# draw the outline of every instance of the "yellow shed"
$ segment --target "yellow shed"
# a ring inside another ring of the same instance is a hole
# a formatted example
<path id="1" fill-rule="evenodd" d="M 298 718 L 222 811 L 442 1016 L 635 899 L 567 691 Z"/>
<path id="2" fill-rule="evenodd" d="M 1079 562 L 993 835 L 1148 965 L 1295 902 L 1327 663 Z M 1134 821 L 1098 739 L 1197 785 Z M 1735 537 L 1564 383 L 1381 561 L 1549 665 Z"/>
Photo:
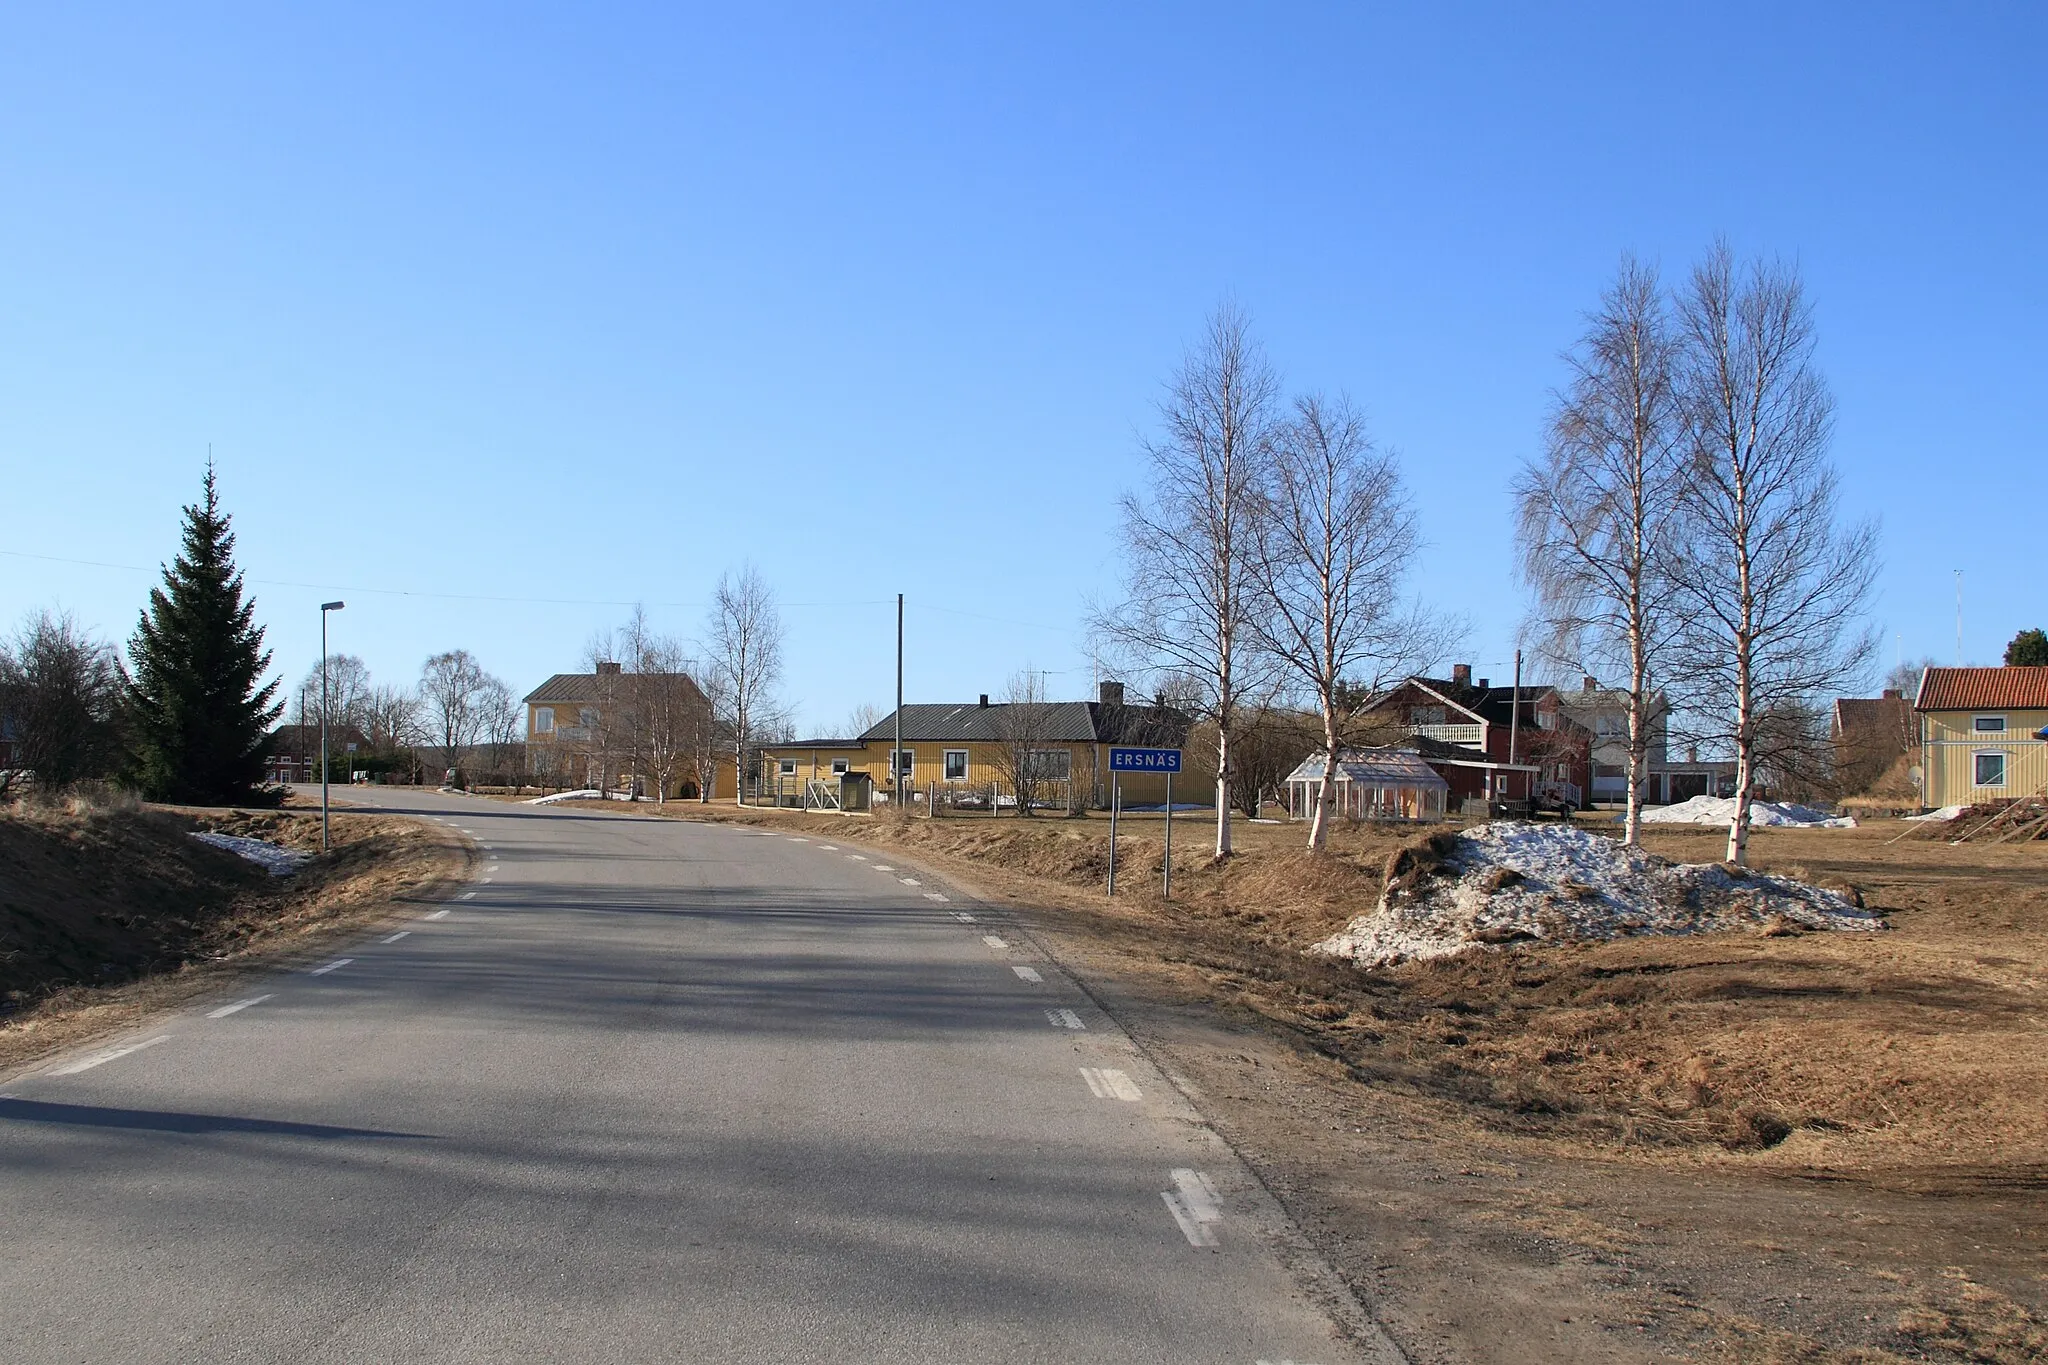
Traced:
<path id="1" fill-rule="evenodd" d="M 2030 796 L 2048 789 L 2048 666 L 1927 668 L 1914 703 L 1921 740 L 1924 805 L 1935 808 Z"/>

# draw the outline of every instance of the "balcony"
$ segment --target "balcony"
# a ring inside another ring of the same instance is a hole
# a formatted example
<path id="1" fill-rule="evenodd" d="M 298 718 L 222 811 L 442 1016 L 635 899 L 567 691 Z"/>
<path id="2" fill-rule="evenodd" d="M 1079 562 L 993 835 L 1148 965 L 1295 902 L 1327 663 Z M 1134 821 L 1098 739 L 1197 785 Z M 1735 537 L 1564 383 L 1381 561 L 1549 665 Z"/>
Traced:
<path id="1" fill-rule="evenodd" d="M 1476 749 L 1484 749 L 1484 725 L 1475 724 L 1419 724 L 1409 727 L 1413 734 L 1436 741 Z"/>

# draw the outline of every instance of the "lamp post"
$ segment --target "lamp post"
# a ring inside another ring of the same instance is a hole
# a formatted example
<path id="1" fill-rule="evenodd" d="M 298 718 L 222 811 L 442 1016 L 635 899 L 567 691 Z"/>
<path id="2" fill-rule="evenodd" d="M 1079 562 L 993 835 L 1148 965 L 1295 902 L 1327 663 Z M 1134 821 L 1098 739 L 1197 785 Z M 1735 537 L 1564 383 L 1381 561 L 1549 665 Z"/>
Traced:
<path id="1" fill-rule="evenodd" d="M 322 701 L 320 745 L 321 761 L 321 791 L 322 799 L 321 822 L 322 852 L 328 851 L 329 845 L 328 711 L 329 707 L 327 629 L 327 613 L 344 609 L 345 604 L 339 601 L 320 604 L 322 649 L 320 666 Z"/>

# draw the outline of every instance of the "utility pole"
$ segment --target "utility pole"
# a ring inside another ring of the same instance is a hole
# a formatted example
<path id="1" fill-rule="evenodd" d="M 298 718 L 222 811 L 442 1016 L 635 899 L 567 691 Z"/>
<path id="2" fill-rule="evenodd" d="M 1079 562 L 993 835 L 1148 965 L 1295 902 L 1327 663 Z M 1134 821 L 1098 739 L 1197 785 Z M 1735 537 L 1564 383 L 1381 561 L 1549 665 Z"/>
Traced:
<path id="1" fill-rule="evenodd" d="M 1522 651 L 1518 648 L 1515 653 L 1513 686 L 1511 696 L 1510 748 L 1509 760 L 1510 764 L 1518 763 L 1519 706 L 1522 669 Z"/>
<path id="2" fill-rule="evenodd" d="M 904 596 L 900 592 L 897 596 L 896 688 L 891 764 L 892 772 L 892 803 L 897 811 L 901 812 L 904 796 L 904 777 L 902 759 L 903 657 L 904 619 Z"/>
<path id="3" fill-rule="evenodd" d="M 322 651 L 320 665 L 322 705 L 320 735 L 321 777 L 321 845 L 323 853 L 329 850 L 329 781 L 328 758 L 328 717 L 329 705 L 327 619 L 329 612 L 344 609 L 345 602 L 322 603 L 320 609 Z"/>

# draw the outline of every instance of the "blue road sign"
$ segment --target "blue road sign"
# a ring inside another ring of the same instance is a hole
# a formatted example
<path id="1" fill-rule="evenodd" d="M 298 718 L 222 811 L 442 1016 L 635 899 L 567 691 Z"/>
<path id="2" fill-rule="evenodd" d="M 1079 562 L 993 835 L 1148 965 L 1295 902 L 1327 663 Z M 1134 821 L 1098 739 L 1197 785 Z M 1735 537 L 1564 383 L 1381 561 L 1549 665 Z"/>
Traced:
<path id="1" fill-rule="evenodd" d="M 1109 765 L 1112 771 L 1119 772 L 1129 771 L 1136 772 L 1179 773 L 1182 767 L 1182 750 L 1175 748 L 1111 747 Z"/>

